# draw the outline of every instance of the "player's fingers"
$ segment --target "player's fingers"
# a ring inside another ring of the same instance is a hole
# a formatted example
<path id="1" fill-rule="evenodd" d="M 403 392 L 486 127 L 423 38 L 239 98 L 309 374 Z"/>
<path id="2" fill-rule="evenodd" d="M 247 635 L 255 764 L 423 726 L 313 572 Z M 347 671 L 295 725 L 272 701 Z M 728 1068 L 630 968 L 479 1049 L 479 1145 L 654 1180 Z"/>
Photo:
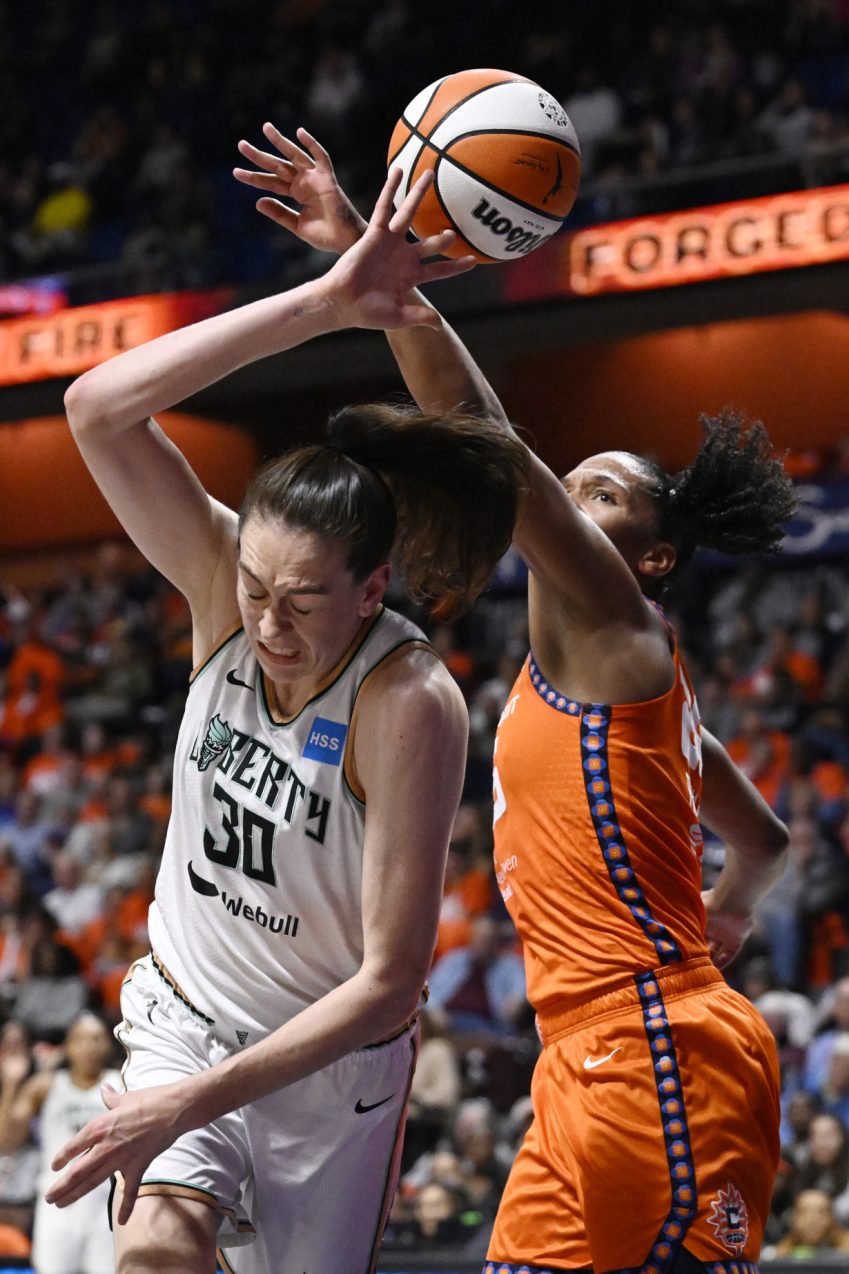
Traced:
<path id="1" fill-rule="evenodd" d="M 256 207 L 258 211 L 285 229 L 297 234 L 300 215 L 296 210 L 287 207 L 278 200 L 267 197 L 264 197 L 257 201 Z"/>
<path id="2" fill-rule="evenodd" d="M 282 133 L 270 122 L 266 122 L 261 130 L 266 137 L 294 167 L 301 169 L 308 169 L 314 166 L 314 161 L 311 155 L 299 147 Z"/>
<path id="3" fill-rule="evenodd" d="M 46 1201 L 60 1207 L 66 1207 L 87 1193 L 110 1175 L 111 1170 L 102 1153 L 98 1155 L 96 1151 L 85 1155 L 67 1172 L 51 1185 L 45 1196 Z"/>
<path id="4" fill-rule="evenodd" d="M 90 1131 L 89 1124 L 66 1143 L 52 1160 L 51 1167 L 53 1171 L 59 1171 L 63 1168 L 74 1158 L 90 1148 L 95 1143 L 96 1139 Z"/>
<path id="5" fill-rule="evenodd" d="M 465 273 L 474 268 L 477 263 L 476 259 L 470 255 L 457 260 L 441 261 L 424 267 L 421 282 L 425 284 L 441 280 Z"/>
<path id="6" fill-rule="evenodd" d="M 447 229 L 422 240 L 418 246 L 419 255 L 423 260 L 444 253 L 456 241 L 456 235 L 454 231 Z"/>
<path id="7" fill-rule="evenodd" d="M 256 147 L 245 139 L 241 139 L 237 144 L 237 148 L 241 154 L 259 167 L 269 173 L 292 176 L 295 165 L 279 155 L 273 155 Z"/>
<path id="8" fill-rule="evenodd" d="M 272 191 L 277 194 L 288 195 L 290 184 L 290 178 L 286 176 L 237 168 L 233 168 L 233 176 L 242 183 L 255 188 Z"/>
<path id="9" fill-rule="evenodd" d="M 129 1177 L 125 1171 L 123 1178 L 123 1187 L 118 1214 L 118 1225 L 126 1224 L 132 1213 L 138 1194 L 140 1178 L 134 1175 Z"/>
<path id="10" fill-rule="evenodd" d="M 403 175 L 401 168 L 393 168 L 390 172 L 374 207 L 370 224 L 379 228 L 385 228 L 390 225 L 390 219 L 395 220 L 392 216 L 394 197 L 400 185 Z"/>
<path id="11" fill-rule="evenodd" d="M 316 166 L 325 167 L 333 172 L 333 165 L 329 153 L 304 127 L 298 127 L 297 136 L 314 161 Z"/>
<path id="12" fill-rule="evenodd" d="M 431 170 L 427 170 L 415 182 L 389 223 L 388 229 L 397 233 L 405 233 L 410 227 L 416 212 L 425 194 L 433 182 L 433 174 Z M 395 169 L 396 171 L 400 173 L 400 169 Z"/>

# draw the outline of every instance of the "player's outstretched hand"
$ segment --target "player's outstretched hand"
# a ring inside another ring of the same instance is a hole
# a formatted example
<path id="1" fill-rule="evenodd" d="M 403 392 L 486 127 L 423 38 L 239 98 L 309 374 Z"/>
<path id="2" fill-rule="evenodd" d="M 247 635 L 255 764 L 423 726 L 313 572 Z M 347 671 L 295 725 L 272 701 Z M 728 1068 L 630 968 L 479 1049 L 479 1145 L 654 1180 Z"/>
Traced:
<path id="1" fill-rule="evenodd" d="M 170 1084 L 130 1093 L 119 1093 L 105 1083 L 101 1091 L 108 1111 L 92 1120 L 64 1146 L 52 1162 L 53 1171 L 58 1171 L 75 1161 L 61 1177 L 51 1185 L 45 1196 L 47 1202 L 65 1208 L 117 1172 L 121 1172 L 124 1180 L 124 1190 L 118 1218 L 119 1224 L 124 1224 L 132 1212 L 143 1175 L 152 1160 L 169 1146 L 183 1130 L 180 1120 L 183 1109 L 180 1084 Z"/>
<path id="2" fill-rule="evenodd" d="M 706 890 L 701 894 L 706 910 L 706 936 L 711 957 L 718 968 L 724 968 L 733 961 L 751 933 L 753 926 L 751 912 L 742 912 L 730 913 L 722 909 L 715 900 L 714 890 Z"/>
<path id="3" fill-rule="evenodd" d="M 262 132 L 277 154 L 262 150 L 243 139 L 237 144 L 242 157 L 256 165 L 256 169 L 235 168 L 232 173 L 237 180 L 256 189 L 269 192 L 275 197 L 262 196 L 255 205 L 260 212 L 316 249 L 341 254 L 361 238 L 367 226 L 339 185 L 329 153 L 304 129 L 300 127 L 296 133 L 300 146 L 285 136 L 271 122 L 265 122 Z M 289 200 L 299 205 L 299 209 L 292 208 L 282 200 Z"/>
<path id="4" fill-rule="evenodd" d="M 417 242 L 409 242 L 406 236 L 419 205 L 433 179 L 431 172 L 424 173 L 413 186 L 396 212 L 392 203 L 404 174 L 396 167 L 390 174 L 378 199 L 364 236 L 340 258 L 324 278 L 327 296 L 338 309 L 342 326 L 389 329 L 419 325 L 438 326 L 441 320 L 436 311 L 413 300 L 409 293 L 420 286 L 466 272 L 475 265 L 475 259 L 469 256 L 454 260 L 433 261 L 429 259 L 447 250 L 455 240 L 454 231 L 446 230 Z"/>

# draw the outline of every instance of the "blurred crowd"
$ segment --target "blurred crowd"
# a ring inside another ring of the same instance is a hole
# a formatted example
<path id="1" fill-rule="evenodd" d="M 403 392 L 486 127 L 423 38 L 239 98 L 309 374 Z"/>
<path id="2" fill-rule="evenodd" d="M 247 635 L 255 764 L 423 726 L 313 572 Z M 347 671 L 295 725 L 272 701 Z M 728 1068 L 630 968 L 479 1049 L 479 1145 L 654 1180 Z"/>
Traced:
<path id="1" fill-rule="evenodd" d="M 571 0 L 566 21 L 562 4 L 543 0 L 520 15 L 508 0 L 434 1 L 424 13 L 409 0 L 143 0 L 131 6 L 58 0 L 27 6 L 0 0 L 0 276 L 4 281 L 67 272 L 100 278 L 104 296 L 111 278 L 126 293 L 244 281 L 288 283 L 318 267 L 293 239 L 256 216 L 250 194 L 231 178 L 239 137 L 261 142 L 260 125 L 269 118 L 287 133 L 304 123 L 323 141 L 336 160 L 342 183 L 365 210 L 377 191 L 394 122 L 414 94 L 438 77 L 471 66 L 503 67 L 535 79 L 562 101 L 577 128 L 583 150 L 585 185 L 571 224 L 611 216 L 608 195 L 629 181 L 654 192 L 630 211 L 663 209 L 665 177 L 728 161 L 803 160 L 790 181 L 817 184 L 845 180 L 849 155 L 849 5 L 846 0 L 643 0 Z M 745 188 L 746 196 L 775 189 L 775 171 Z M 727 184 L 713 192 L 714 200 L 734 194 Z M 668 206 L 682 206 L 678 189 Z"/>
<path id="2" fill-rule="evenodd" d="M 119 985 L 130 961 L 147 950 L 146 916 L 170 808 L 170 766 L 191 663 L 189 614 L 182 599 L 126 547 L 107 543 L 82 567 L 57 562 L 55 577 L 43 585 L 0 592 L 0 1250 L 4 1223 L 27 1235 L 38 1175 L 38 1120 L 20 1146 L 4 1137 L 3 1110 L 27 1077 L 63 1064 L 66 1033 L 89 1011 L 111 1026 L 119 1020 Z M 759 1006 L 776 1037 L 782 1062 L 784 1115 L 782 1163 L 768 1238 L 771 1252 L 792 1253 L 849 1248 L 849 573 L 839 559 L 797 563 L 789 556 L 732 572 L 714 559 L 698 564 L 669 605 L 697 684 L 703 718 L 791 830 L 788 870 L 758 911 L 755 933 L 727 976 Z M 460 623 L 448 627 L 415 610 L 469 702 L 471 739 L 464 795 L 454 827 L 402 1172 L 386 1238 L 387 1250 L 452 1249 L 475 1259 L 482 1252 L 508 1169 L 531 1117 L 529 1087 L 539 1046 L 525 992 L 522 959 L 491 873 L 491 756 L 496 723 L 528 647 L 524 597 L 492 592 Z M 705 884 L 722 864 L 722 845 L 706 839 Z"/>

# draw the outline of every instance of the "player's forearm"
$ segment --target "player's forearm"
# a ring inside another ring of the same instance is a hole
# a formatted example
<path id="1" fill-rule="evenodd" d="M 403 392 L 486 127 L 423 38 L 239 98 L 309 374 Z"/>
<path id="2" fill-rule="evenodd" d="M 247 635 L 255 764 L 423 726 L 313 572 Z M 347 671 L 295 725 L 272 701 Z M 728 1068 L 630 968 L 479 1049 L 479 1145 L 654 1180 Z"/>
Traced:
<path id="1" fill-rule="evenodd" d="M 418 327 L 387 332 L 388 341 L 410 393 L 423 411 L 433 413 L 462 409 L 472 414 L 484 415 L 509 427 L 503 408 L 487 379 L 455 332 L 443 319 L 439 328 Z M 414 292 L 410 299 L 433 310 L 420 292 Z"/>
<path id="2" fill-rule="evenodd" d="M 702 730 L 702 738 L 704 763 L 702 821 L 724 841 L 726 848 L 725 864 L 714 888 L 714 904 L 733 912 L 749 911 L 776 883 L 784 870 L 788 837 L 787 829 L 754 786 L 734 764 L 721 744 L 708 731 Z"/>
<path id="3" fill-rule="evenodd" d="M 777 838 L 774 844 L 754 847 L 748 843 L 744 852 L 727 843 L 725 849 L 725 862 L 713 889 L 713 908 L 726 910 L 730 913 L 743 913 L 752 911 L 757 904 L 777 883 L 783 873 L 786 863 L 786 838 Z"/>
<path id="4" fill-rule="evenodd" d="M 167 334 L 123 353 L 86 373 L 71 385 L 64 399 L 69 421 L 75 432 L 93 429 L 103 432 L 117 432 L 170 407 L 251 362 L 295 346 L 343 324 L 342 316 L 330 300 L 322 278 L 277 296 L 264 299 Z"/>
<path id="5" fill-rule="evenodd" d="M 222 1115 L 301 1079 L 356 1050 L 392 1036 L 415 1011 L 421 988 L 407 978 L 402 986 L 388 974 L 377 979 L 364 968 L 353 977 L 330 992 L 259 1043 L 178 1085 L 182 1104 L 181 1122 L 185 1129 L 203 1126 Z"/>

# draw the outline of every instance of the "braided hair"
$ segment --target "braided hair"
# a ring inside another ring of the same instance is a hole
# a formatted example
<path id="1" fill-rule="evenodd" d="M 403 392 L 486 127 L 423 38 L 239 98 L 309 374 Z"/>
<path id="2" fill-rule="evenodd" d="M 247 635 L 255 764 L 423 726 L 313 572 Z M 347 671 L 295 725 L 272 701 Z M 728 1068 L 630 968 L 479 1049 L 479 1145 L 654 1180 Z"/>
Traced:
<path id="1" fill-rule="evenodd" d="M 699 546 L 734 555 L 777 551 L 784 533 L 783 524 L 791 518 L 797 505 L 791 481 L 784 470 L 781 458 L 776 457 L 764 425 L 759 421 L 750 422 L 736 410 L 727 407 L 716 416 L 701 415 L 700 422 L 704 437 L 698 453 L 688 466 L 671 476 L 652 460 L 641 460 L 650 476 L 650 492 L 657 504 L 658 537 L 676 547 L 676 564 L 661 582 L 664 590 L 683 572 Z"/>

